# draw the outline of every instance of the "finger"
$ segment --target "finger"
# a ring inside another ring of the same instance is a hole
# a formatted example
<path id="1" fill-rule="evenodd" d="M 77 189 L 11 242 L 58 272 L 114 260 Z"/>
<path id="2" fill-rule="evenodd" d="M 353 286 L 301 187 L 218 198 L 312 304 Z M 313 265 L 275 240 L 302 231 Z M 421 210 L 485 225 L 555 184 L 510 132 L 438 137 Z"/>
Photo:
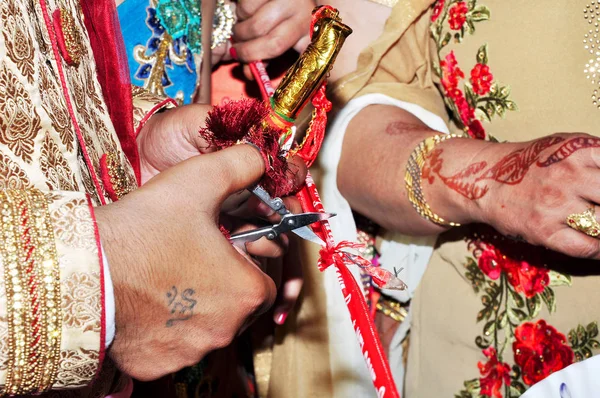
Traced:
<path id="1" fill-rule="evenodd" d="M 259 9 L 270 0 L 243 0 L 237 2 L 236 12 L 237 16 L 240 20 L 244 20 L 249 18 L 256 13 L 258 9 Z"/>
<path id="2" fill-rule="evenodd" d="M 279 325 L 283 325 L 289 314 L 293 309 L 299 297 L 303 284 L 302 266 L 298 240 L 294 238 L 290 242 L 290 246 L 288 254 L 284 257 L 282 271 L 282 280 L 277 299 L 273 316 L 274 322 Z"/>
<path id="3" fill-rule="evenodd" d="M 253 15 L 249 18 L 236 24 L 233 29 L 234 38 L 236 42 L 243 42 L 267 35 L 274 28 L 293 15 L 293 7 L 288 8 L 284 7 L 283 8 L 279 2 L 269 2 L 262 7 Z"/>
<path id="4" fill-rule="evenodd" d="M 243 190 L 252 186 L 261 178 L 265 170 L 265 163 L 261 153 L 253 145 L 235 145 L 235 146 L 202 157 L 206 159 L 206 165 L 211 160 L 210 169 L 204 171 L 201 175 L 205 175 L 212 180 L 210 184 L 206 184 L 208 189 L 212 189 L 215 196 L 220 199 L 219 204 L 233 194 Z"/>
<path id="5" fill-rule="evenodd" d="M 304 185 L 305 181 L 308 171 L 306 164 L 303 159 L 298 156 L 294 156 L 288 160 L 288 166 L 287 177 L 294 182 L 294 190 L 297 190 Z"/>
<path id="6" fill-rule="evenodd" d="M 253 256 L 261 257 L 266 258 L 278 258 L 282 256 L 286 253 L 289 243 L 289 238 L 285 235 L 281 235 L 273 240 L 269 240 L 264 237 L 256 241 L 252 242 L 246 243 L 246 249 L 249 254 Z"/>
<path id="7" fill-rule="evenodd" d="M 579 196 L 583 199 L 592 203 L 600 203 L 600 170 L 595 167 L 589 167 L 585 168 L 583 173 L 579 173 L 580 178 L 578 182 L 574 188 L 579 190 Z M 595 209 L 598 213 L 599 209 Z"/>
<path id="8" fill-rule="evenodd" d="M 291 23 L 285 23 L 276 27 L 266 35 L 243 43 L 233 43 L 239 59 L 245 62 L 250 62 L 254 61 L 274 58 L 281 55 L 293 46 L 304 31 L 305 27 L 298 26 L 291 20 L 288 21 Z"/>
<path id="9" fill-rule="evenodd" d="M 569 227 L 564 228 L 559 230 L 548 239 L 547 247 L 552 250 L 565 254 L 572 257 L 600 260 L 600 239 L 591 237 L 582 232 L 576 230 Z"/>

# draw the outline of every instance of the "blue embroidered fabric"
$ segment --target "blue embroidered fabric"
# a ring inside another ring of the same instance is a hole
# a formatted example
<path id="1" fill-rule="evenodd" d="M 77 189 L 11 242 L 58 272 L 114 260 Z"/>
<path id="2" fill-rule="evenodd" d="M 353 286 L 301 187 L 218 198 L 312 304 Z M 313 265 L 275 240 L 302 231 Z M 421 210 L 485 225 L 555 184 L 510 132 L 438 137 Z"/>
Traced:
<path id="1" fill-rule="evenodd" d="M 127 0 L 117 7 L 127 54 L 132 83 L 159 95 L 165 95 L 184 103 L 190 103 L 194 94 L 197 77 L 194 54 L 200 58 L 201 44 L 199 1 L 186 0 L 184 5 L 183 1 L 173 0 L 160 0 L 154 9 L 148 0 Z"/>

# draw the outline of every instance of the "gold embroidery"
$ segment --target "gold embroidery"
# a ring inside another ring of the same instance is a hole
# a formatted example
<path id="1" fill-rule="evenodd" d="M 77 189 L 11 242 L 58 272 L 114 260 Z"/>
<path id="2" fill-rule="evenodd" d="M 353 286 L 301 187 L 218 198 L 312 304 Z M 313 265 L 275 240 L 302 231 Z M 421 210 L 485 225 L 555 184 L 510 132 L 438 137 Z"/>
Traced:
<path id="1" fill-rule="evenodd" d="M 99 278 L 85 273 L 73 273 L 63 284 L 63 293 L 62 297 L 63 307 L 63 324 L 68 327 L 77 328 L 86 332 L 90 331 L 100 333 L 100 318 L 101 308 L 100 297 L 97 293 L 100 288 Z"/>
<path id="2" fill-rule="evenodd" d="M 62 8 L 60 10 L 60 23 L 66 49 L 70 60 L 70 64 L 75 66 L 79 65 L 84 52 L 84 46 L 82 42 L 81 34 L 75 25 L 75 21 L 69 10 Z"/>
<path id="3" fill-rule="evenodd" d="M 591 25 L 589 31 L 584 36 L 584 49 L 593 57 L 586 64 L 584 70 L 586 77 L 594 86 L 594 90 L 592 96 L 592 101 L 593 105 L 600 109 L 600 81 L 599 77 L 600 73 L 600 27 L 599 29 L 600 21 L 600 0 L 592 0 L 583 11 L 585 20 Z"/>
<path id="4" fill-rule="evenodd" d="M 125 169 L 119 160 L 119 156 L 115 153 L 108 153 L 106 156 L 106 164 L 112 187 L 116 195 L 119 199 L 125 195 L 133 190 L 132 184 L 130 182 L 128 176 Z"/>
<path id="5" fill-rule="evenodd" d="M 60 355 L 60 365 L 58 371 L 58 378 L 62 387 L 74 386 L 78 386 L 86 384 L 93 379 L 96 373 L 99 356 L 97 350 L 87 350 L 82 348 L 76 351 L 69 350 L 62 351 Z"/>
<path id="6" fill-rule="evenodd" d="M 34 77 L 34 61 L 33 44 L 27 28 L 27 23 L 24 19 L 21 11 L 14 1 L 9 0 L 0 2 L 1 12 L 0 17 L 5 27 L 3 30 L 7 55 L 15 64 L 23 76 L 26 76 L 28 83 L 33 83 Z"/>
<path id="7" fill-rule="evenodd" d="M 93 222 L 89 215 L 88 205 L 86 199 L 75 199 L 66 203 L 56 210 L 52 212 L 52 216 L 55 230 L 55 235 L 58 239 L 69 247 L 85 249 L 93 253 L 97 253 L 97 246 L 95 238 L 95 227 Z"/>
<path id="8" fill-rule="evenodd" d="M 0 190 L 13 189 L 20 189 L 29 188 L 31 184 L 26 174 L 21 167 L 7 156 L 1 153 L 0 154 Z"/>
<path id="9" fill-rule="evenodd" d="M 74 175 L 67 161 L 55 142 L 51 137 L 50 133 L 46 132 L 41 150 L 40 167 L 47 179 L 46 184 L 50 190 L 54 189 L 72 191 L 78 190 L 77 184 L 75 180 Z"/>
<path id="10" fill-rule="evenodd" d="M 74 150 L 75 142 L 74 132 L 72 122 L 67 110 L 63 97 L 49 75 L 48 67 L 44 63 L 40 63 L 39 67 L 40 85 L 40 93 L 42 100 L 42 106 L 52 121 L 52 127 L 59 133 L 61 141 L 69 152 Z"/>
<path id="11" fill-rule="evenodd" d="M 0 249 L 4 264 L 4 280 L 7 298 L 8 343 L 9 349 L 6 383 L 4 392 L 10 394 L 19 394 L 43 392 L 49 389 L 54 382 L 58 365 L 58 353 L 60 349 L 61 333 L 61 321 L 57 313 L 61 307 L 60 288 L 60 279 L 56 249 L 49 219 L 48 205 L 45 196 L 39 190 L 14 190 L 0 192 L 3 244 Z"/>
<path id="12" fill-rule="evenodd" d="M 30 164 L 32 163 L 34 140 L 40 128 L 40 119 L 28 93 L 15 75 L 8 69 L 6 65 L 1 65 L 0 70 L 0 143 L 7 145 L 9 149 L 26 162 Z"/>

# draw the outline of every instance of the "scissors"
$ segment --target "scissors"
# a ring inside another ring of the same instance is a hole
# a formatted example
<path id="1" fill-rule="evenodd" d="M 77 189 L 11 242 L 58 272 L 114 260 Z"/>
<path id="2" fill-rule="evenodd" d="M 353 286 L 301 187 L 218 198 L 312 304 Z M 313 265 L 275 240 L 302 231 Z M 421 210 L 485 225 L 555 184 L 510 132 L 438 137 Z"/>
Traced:
<path id="1" fill-rule="evenodd" d="M 270 208 L 282 216 L 292 214 L 285 206 L 282 199 L 278 197 L 272 198 L 266 190 L 260 186 L 256 186 L 251 192 Z M 307 226 L 312 223 L 309 223 L 295 229 L 287 229 L 304 239 L 325 247 L 325 243 Z M 325 213 L 316 213 L 319 214 L 327 214 Z M 330 218 L 328 217 L 324 219 Z"/>
<path id="2" fill-rule="evenodd" d="M 308 228 L 307 226 L 316 222 L 325 220 L 336 215 L 332 213 L 323 213 L 314 212 L 310 213 L 295 214 L 289 213 L 283 215 L 280 222 L 277 224 L 264 227 L 232 235 L 230 239 L 233 244 L 239 247 L 245 247 L 245 244 L 259 239 L 265 237 L 269 240 L 274 240 L 283 233 L 296 230 L 302 228 Z"/>

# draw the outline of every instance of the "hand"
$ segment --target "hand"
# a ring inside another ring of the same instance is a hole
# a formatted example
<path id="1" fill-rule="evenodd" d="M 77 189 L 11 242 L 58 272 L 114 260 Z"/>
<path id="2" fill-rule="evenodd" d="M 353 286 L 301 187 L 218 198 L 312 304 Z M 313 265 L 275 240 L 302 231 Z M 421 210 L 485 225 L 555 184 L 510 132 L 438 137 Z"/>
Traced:
<path id="1" fill-rule="evenodd" d="M 442 152 L 429 159 L 432 178 L 440 177 L 448 188 L 475 202 L 480 209 L 475 219 L 491 225 L 501 233 L 575 257 L 600 259 L 600 240 L 568 227 L 566 219 L 571 213 L 580 213 L 600 202 L 600 188 L 598 188 L 600 159 L 600 138 L 584 134 L 557 134 L 529 142 L 504 144 L 490 144 L 466 167 L 450 172 L 444 168 Z"/>
<path id="2" fill-rule="evenodd" d="M 208 153 L 214 151 L 206 141 L 202 139 L 198 132 L 200 128 L 205 126 L 205 120 L 212 107 L 207 105 L 195 104 L 190 104 L 155 114 L 147 121 L 137 138 L 138 147 L 141 160 L 141 168 L 142 184 L 144 184 L 159 173 L 185 160 L 203 153 Z"/>
<path id="3" fill-rule="evenodd" d="M 300 0 L 296 1 L 282 0 L 243 0 L 238 2 L 236 10 L 238 21 L 233 29 L 235 42 L 233 47 L 239 59 L 245 62 L 271 59 L 281 55 L 289 49 L 293 48 L 300 53 L 310 44 L 309 31 L 312 11 L 316 4 L 315 0 Z"/>
<path id="4" fill-rule="evenodd" d="M 248 145 L 240 145 L 212 154 L 194 157 L 161 173 L 137 190 L 115 203 L 95 209 L 99 230 L 110 267 L 115 293 L 116 315 L 116 335 L 109 354 L 121 370 L 139 380 L 152 380 L 196 363 L 211 350 L 226 346 L 253 317 L 267 309 L 274 301 L 276 294 L 275 283 L 244 254 L 237 251 L 219 230 L 217 222 L 219 210 L 224 199 L 256 182 L 264 171 L 264 162 L 258 151 Z"/>

